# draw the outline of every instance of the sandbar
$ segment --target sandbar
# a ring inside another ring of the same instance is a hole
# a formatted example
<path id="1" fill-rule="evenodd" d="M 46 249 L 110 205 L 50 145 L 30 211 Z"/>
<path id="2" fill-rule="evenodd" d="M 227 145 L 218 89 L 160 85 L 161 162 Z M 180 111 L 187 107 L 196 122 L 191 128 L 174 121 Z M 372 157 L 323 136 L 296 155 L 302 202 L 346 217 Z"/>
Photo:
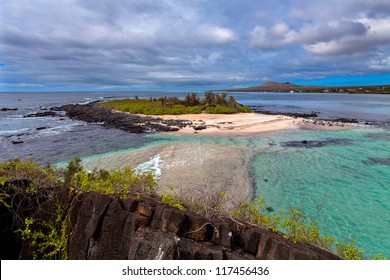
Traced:
<path id="1" fill-rule="evenodd" d="M 217 200 L 221 192 L 226 193 L 226 198 L 223 203 L 226 207 L 231 208 L 237 205 L 244 200 L 252 199 L 254 190 L 249 172 L 250 168 L 249 161 L 251 157 L 251 153 L 249 149 L 229 144 L 219 144 L 199 142 L 170 142 L 172 143 L 162 144 L 130 151 L 111 153 L 104 155 L 83 159 L 83 163 L 84 167 L 90 170 L 95 168 L 104 169 L 114 169 L 123 168 L 127 166 L 134 168 L 149 161 L 158 160 L 157 165 L 160 174 L 157 178 L 158 184 L 157 193 L 174 193 L 187 198 L 192 198 L 200 200 Z"/>
<path id="2" fill-rule="evenodd" d="M 165 115 L 151 116 L 165 120 L 179 120 L 192 122 L 191 126 L 184 127 L 177 131 L 173 132 L 168 132 L 180 135 L 192 135 L 196 134 L 200 135 L 221 136 L 242 136 L 258 134 L 268 132 L 291 130 L 338 130 L 356 126 L 356 124 L 331 121 L 318 120 L 280 115 L 271 115 L 255 113 L 220 114 L 209 114 L 204 113 L 200 114 Z M 195 127 L 204 127 L 204 129 L 195 130 Z"/>

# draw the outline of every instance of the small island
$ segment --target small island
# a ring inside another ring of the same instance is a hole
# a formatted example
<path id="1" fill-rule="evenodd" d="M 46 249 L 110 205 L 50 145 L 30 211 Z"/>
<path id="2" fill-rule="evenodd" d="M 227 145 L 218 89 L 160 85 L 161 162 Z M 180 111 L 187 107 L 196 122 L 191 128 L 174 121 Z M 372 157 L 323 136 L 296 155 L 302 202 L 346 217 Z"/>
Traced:
<path id="1" fill-rule="evenodd" d="M 76 114 L 75 118 L 92 122 L 104 121 L 107 125 L 108 120 L 126 119 L 125 131 L 129 129 L 128 123 L 132 118 L 132 123 L 143 132 L 151 132 L 156 131 L 174 133 L 181 135 L 204 134 L 215 136 L 242 136 L 274 131 L 308 129 L 336 130 L 357 125 L 351 120 L 318 120 L 316 114 L 283 114 L 258 111 L 254 112 L 248 107 L 238 103 L 233 96 L 228 96 L 226 92 L 218 93 L 207 91 L 202 99 L 195 93 L 188 93 L 182 100 L 177 97 L 164 97 L 145 99 L 141 99 L 136 96 L 132 99 L 112 100 L 105 102 L 84 106 L 81 110 L 86 117 L 80 118 L 80 114 Z M 121 128 L 122 121 L 111 122 L 114 127 Z M 71 117 L 75 107 L 65 109 Z M 112 117 L 104 119 L 100 117 L 109 112 Z M 81 105 L 77 105 L 79 110 Z"/>

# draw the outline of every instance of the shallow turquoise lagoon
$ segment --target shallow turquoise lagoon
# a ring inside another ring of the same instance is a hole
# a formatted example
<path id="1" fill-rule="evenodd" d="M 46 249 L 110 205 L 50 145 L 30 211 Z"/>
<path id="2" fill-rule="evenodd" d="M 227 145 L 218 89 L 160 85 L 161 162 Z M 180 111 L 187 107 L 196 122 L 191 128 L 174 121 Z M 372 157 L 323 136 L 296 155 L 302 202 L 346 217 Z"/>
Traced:
<path id="1" fill-rule="evenodd" d="M 156 141 L 202 141 L 225 144 L 230 144 L 248 148 L 253 150 L 254 154 L 251 167 L 251 173 L 254 179 L 256 196 L 265 197 L 267 205 L 277 212 L 288 209 L 288 207 L 301 208 L 306 214 L 316 218 L 321 224 L 323 231 L 334 236 L 340 241 L 351 241 L 357 237 L 357 245 L 364 250 L 367 256 L 380 253 L 390 256 L 390 240 L 387 235 L 390 230 L 390 131 L 382 129 L 352 129 L 340 131 L 291 131 L 267 133 L 248 138 L 225 138 L 181 137 L 156 135 Z"/>
<path id="2" fill-rule="evenodd" d="M 360 128 L 338 131 L 290 131 L 267 133 L 249 137 L 224 138 L 220 137 L 180 136 L 156 134 L 146 136 L 144 144 L 137 148 L 145 148 L 170 142 L 205 142 L 237 146 L 246 150 L 246 154 L 251 155 L 250 173 L 253 178 L 255 194 L 258 198 L 265 197 L 267 207 L 271 207 L 276 213 L 282 210 L 286 210 L 290 207 L 302 209 L 305 214 L 315 218 L 321 225 L 322 231 L 335 237 L 340 241 L 351 241 L 357 238 L 357 245 L 368 255 L 382 253 L 388 257 L 390 256 L 390 240 L 387 235 L 390 230 L 390 130 L 374 128 L 364 129 Z M 108 154 L 120 153 L 127 150 L 113 152 Z M 136 146 L 129 150 L 137 150 Z"/>

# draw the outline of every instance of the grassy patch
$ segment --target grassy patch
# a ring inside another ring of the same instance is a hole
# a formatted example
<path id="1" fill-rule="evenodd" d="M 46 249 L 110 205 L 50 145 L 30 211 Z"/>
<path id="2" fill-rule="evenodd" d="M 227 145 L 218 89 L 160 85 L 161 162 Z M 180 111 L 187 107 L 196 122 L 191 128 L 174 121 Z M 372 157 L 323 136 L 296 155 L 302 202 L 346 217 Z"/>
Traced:
<path id="1" fill-rule="evenodd" d="M 198 114 L 204 111 L 211 114 L 230 114 L 244 112 L 252 112 L 248 107 L 238 104 L 236 100 L 231 96 L 228 97 L 226 93 L 218 94 L 211 92 L 206 92 L 204 99 L 199 98 L 196 93 L 189 93 L 182 101 L 176 97 L 165 97 L 145 99 L 133 98 L 135 99 L 115 100 L 108 101 L 100 104 L 103 108 L 113 109 L 134 114 L 157 115 L 170 115 L 193 114 Z"/>

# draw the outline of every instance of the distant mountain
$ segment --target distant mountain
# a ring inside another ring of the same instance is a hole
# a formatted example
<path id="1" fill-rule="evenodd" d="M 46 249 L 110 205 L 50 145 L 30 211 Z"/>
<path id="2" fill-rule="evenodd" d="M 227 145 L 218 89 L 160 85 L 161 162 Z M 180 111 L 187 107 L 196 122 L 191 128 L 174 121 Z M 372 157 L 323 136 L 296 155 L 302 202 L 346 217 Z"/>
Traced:
<path id="1" fill-rule="evenodd" d="M 361 86 L 307 86 L 297 85 L 289 82 L 281 83 L 271 81 L 264 84 L 257 86 L 242 88 L 229 89 L 226 91 L 249 92 L 323 92 L 346 93 L 390 93 L 390 85 L 383 85 Z"/>
<path id="2" fill-rule="evenodd" d="M 271 81 L 257 87 L 264 88 L 278 88 L 282 89 L 285 88 L 300 87 L 297 85 L 289 82 L 281 83 Z"/>

